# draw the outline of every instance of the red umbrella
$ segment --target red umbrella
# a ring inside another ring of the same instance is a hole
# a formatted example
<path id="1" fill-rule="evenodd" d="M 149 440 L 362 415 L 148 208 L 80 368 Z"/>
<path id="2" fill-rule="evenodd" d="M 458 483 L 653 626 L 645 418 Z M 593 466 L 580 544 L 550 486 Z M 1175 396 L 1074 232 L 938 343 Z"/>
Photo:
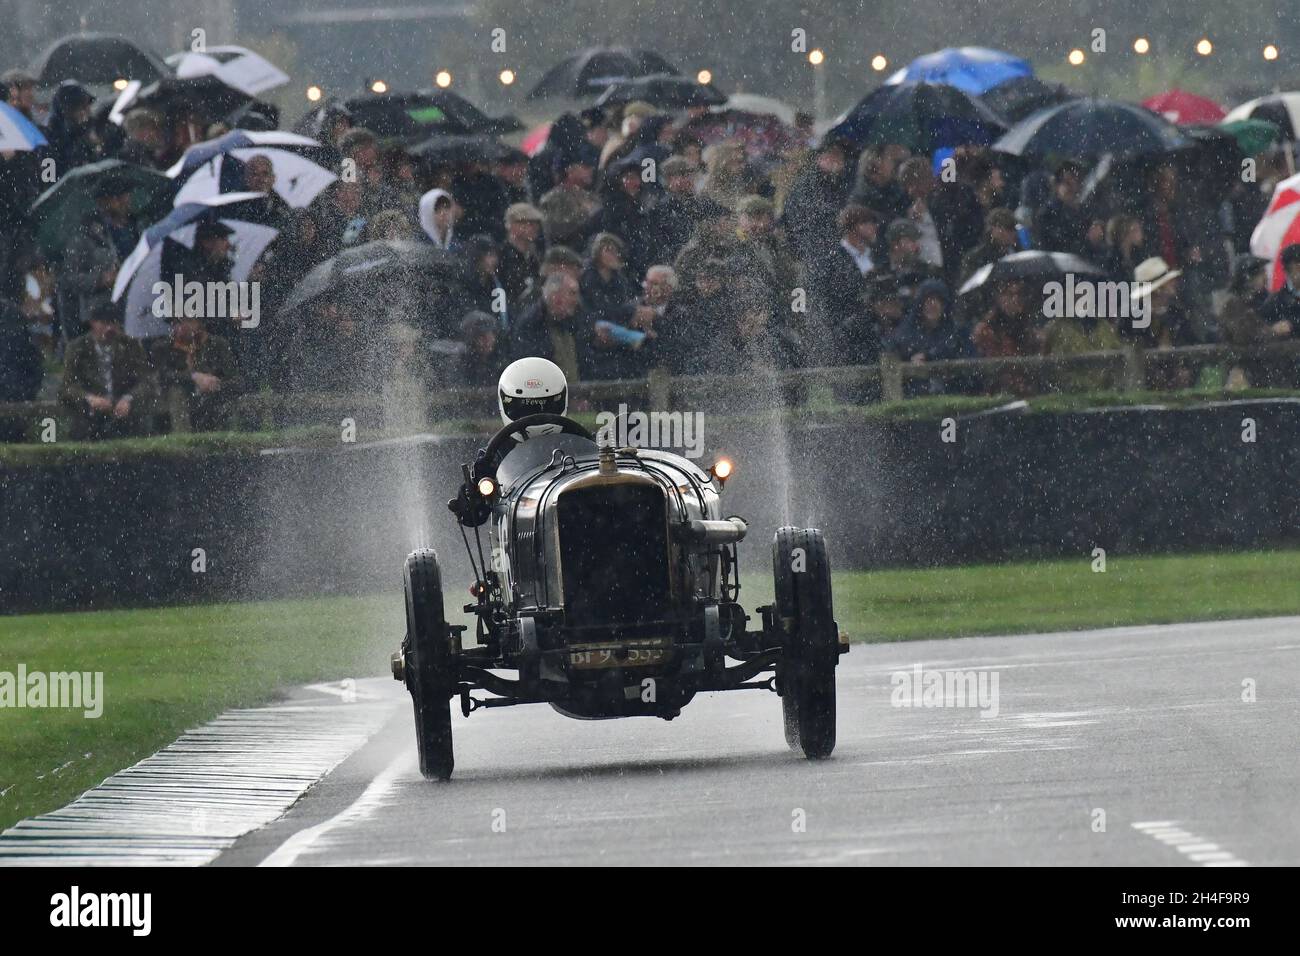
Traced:
<path id="1" fill-rule="evenodd" d="M 1141 103 L 1144 107 L 1163 116 L 1177 125 L 1216 124 L 1225 117 L 1226 112 L 1220 105 L 1209 99 L 1184 91 L 1175 89 L 1152 97 Z"/>
<path id="2" fill-rule="evenodd" d="M 1250 244 L 1251 253 L 1272 262 L 1270 289 L 1276 291 L 1284 284 L 1286 278 L 1281 266 L 1280 257 L 1282 250 L 1293 244 L 1300 244 L 1300 174 L 1282 181 L 1275 187 L 1272 199 L 1264 215 L 1253 231 Z"/>
<path id="3" fill-rule="evenodd" d="M 523 139 L 521 146 L 522 151 L 530 156 L 534 156 L 545 147 L 552 124 L 546 121 L 528 132 Z"/>

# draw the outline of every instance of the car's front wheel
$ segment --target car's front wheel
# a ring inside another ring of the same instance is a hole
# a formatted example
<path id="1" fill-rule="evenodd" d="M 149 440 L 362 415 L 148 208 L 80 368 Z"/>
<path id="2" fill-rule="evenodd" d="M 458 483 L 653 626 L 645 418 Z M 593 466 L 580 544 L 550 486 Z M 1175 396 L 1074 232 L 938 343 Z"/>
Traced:
<path id="1" fill-rule="evenodd" d="M 457 638 L 446 625 L 439 568 L 435 551 L 421 548 L 407 556 L 404 571 L 404 584 L 407 624 L 407 635 L 404 644 L 406 683 L 413 700 L 420 771 L 427 779 L 444 780 L 450 779 L 454 764 L 450 703 L 456 685 L 456 659 L 453 642 Z"/>
<path id="2" fill-rule="evenodd" d="M 836 698 L 835 673 L 839 652 L 838 628 L 834 620 L 829 560 L 825 540 L 820 529 L 779 528 L 773 542 L 773 560 L 776 618 L 783 637 L 783 657 L 776 676 L 781 691 L 786 742 L 794 751 L 802 751 L 810 760 L 829 757 L 836 743 Z"/>

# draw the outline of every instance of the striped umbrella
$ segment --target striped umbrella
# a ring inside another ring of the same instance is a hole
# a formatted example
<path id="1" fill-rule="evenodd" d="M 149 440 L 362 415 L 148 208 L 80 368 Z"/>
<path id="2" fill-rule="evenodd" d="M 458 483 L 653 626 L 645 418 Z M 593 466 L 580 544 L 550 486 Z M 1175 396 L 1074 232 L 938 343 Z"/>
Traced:
<path id="1" fill-rule="evenodd" d="M 300 134 L 284 131 L 257 131 L 235 130 L 218 138 L 192 146 L 167 172 L 168 177 L 185 182 L 176 195 L 176 206 L 193 201 L 199 201 L 224 192 L 236 192 L 243 188 L 243 164 L 255 156 L 262 156 L 271 162 L 275 176 L 274 190 L 293 208 L 305 208 L 326 188 L 338 179 L 337 175 L 314 161 L 312 157 L 321 158 L 323 152 L 316 140 Z"/>

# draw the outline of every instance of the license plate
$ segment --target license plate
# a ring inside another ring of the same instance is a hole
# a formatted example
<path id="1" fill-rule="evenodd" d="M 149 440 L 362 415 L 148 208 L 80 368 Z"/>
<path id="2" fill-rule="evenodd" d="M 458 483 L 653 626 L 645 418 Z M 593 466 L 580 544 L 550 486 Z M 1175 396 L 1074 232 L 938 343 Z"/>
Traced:
<path id="1" fill-rule="evenodd" d="M 663 663 L 667 658 L 670 647 L 665 639 L 619 643 L 578 645 L 570 647 L 570 665 L 577 669 L 587 669 L 617 667 L 642 667 Z"/>

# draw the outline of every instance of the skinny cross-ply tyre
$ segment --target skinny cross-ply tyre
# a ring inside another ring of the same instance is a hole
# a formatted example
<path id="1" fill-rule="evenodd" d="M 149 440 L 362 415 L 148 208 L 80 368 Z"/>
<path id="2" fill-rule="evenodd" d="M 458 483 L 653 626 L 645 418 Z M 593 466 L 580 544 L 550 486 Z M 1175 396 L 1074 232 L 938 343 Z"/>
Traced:
<path id="1" fill-rule="evenodd" d="M 786 658 L 778 669 L 777 679 L 782 695 L 783 721 L 787 745 L 811 759 L 827 758 L 834 749 L 836 736 L 836 706 L 835 669 L 839 655 L 838 631 L 833 612 L 830 567 L 824 536 L 820 530 L 785 527 L 776 532 L 773 543 L 773 568 L 776 599 L 774 609 L 785 640 Z"/>
<path id="2" fill-rule="evenodd" d="M 442 588 L 436 554 L 430 549 L 422 549 L 409 554 L 404 571 L 404 586 L 407 618 L 406 679 L 413 701 L 420 769 L 425 778 L 444 781 L 450 778 L 454 765 L 450 702 L 455 686 L 455 659 L 452 646 L 453 636 L 445 622 Z"/>

